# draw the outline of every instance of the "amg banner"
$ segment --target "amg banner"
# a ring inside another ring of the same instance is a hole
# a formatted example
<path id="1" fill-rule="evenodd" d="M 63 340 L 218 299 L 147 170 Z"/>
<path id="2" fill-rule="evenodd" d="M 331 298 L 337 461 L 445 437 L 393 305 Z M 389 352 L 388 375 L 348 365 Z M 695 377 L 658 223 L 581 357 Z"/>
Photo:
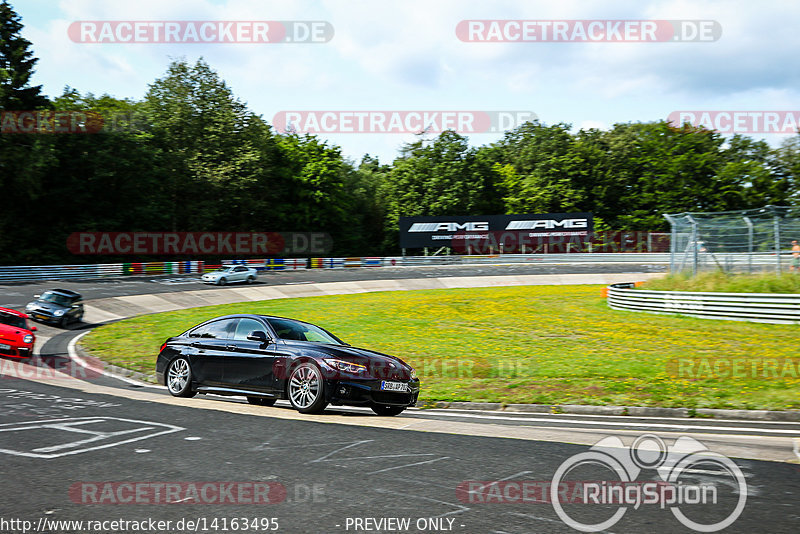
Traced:
<path id="1" fill-rule="evenodd" d="M 567 242 L 582 243 L 590 239 L 593 231 L 593 217 L 591 213 L 553 213 L 547 214 L 496 215 L 478 216 L 430 216 L 400 217 L 400 248 L 449 247 L 458 253 L 525 252 L 534 252 L 548 244 L 562 244 Z"/>

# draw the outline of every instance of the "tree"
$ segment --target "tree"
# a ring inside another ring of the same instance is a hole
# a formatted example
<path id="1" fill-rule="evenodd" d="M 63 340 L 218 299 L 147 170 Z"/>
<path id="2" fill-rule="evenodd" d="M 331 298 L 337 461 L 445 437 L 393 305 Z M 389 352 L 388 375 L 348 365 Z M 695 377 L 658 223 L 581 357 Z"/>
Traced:
<path id="1" fill-rule="evenodd" d="M 4 110 L 31 110 L 40 109 L 48 105 L 48 101 L 41 93 L 41 86 L 30 86 L 31 80 L 37 60 L 30 49 L 31 43 L 21 36 L 22 25 L 21 18 L 5 0 L 0 3 L 0 108 Z"/>

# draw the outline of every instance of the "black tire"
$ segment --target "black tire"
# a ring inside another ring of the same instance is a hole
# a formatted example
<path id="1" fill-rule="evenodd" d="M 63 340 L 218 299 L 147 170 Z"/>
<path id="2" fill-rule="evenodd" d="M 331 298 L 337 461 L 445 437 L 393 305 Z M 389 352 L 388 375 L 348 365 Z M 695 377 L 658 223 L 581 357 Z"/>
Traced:
<path id="1" fill-rule="evenodd" d="M 273 406 L 276 402 L 277 399 L 260 397 L 254 397 L 250 396 L 246 398 L 248 402 L 253 405 L 264 406 Z"/>
<path id="2" fill-rule="evenodd" d="M 394 416 L 398 415 L 403 412 L 407 408 L 404 406 L 376 405 L 372 405 L 371 408 L 377 415 L 382 416 Z"/>
<path id="3" fill-rule="evenodd" d="M 65 315 L 58 321 L 58 327 L 64 329 L 66 329 L 68 324 L 68 317 L 69 316 Z"/>
<path id="4" fill-rule="evenodd" d="M 320 369 L 317 365 L 311 362 L 304 362 L 295 367 L 292 371 L 286 386 L 287 395 L 293 408 L 295 408 L 298 412 L 306 414 L 321 413 L 327 405 L 325 398 L 325 386 Z"/>
<path id="5" fill-rule="evenodd" d="M 225 278 L 220 278 L 218 281 L 218 285 L 222 286 L 226 285 L 227 281 Z"/>
<path id="6" fill-rule="evenodd" d="M 187 398 L 195 396 L 196 392 L 191 389 L 192 375 L 190 366 L 187 359 L 179 357 L 170 362 L 168 366 L 165 375 L 165 380 L 169 393 L 176 397 L 182 397 Z"/>
<path id="7" fill-rule="evenodd" d="M 255 282 L 255 277 L 249 275 L 246 281 L 247 285 L 252 284 Z"/>

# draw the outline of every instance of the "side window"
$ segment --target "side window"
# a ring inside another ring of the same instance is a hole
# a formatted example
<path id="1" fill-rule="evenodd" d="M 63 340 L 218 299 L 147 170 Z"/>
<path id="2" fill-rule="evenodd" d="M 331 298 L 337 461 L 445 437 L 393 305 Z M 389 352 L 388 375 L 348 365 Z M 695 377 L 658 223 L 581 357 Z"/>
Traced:
<path id="1" fill-rule="evenodd" d="M 256 320 L 247 318 L 244 318 L 239 320 L 233 339 L 240 341 L 245 341 L 250 333 L 257 330 L 267 332 L 266 327 L 260 322 Z"/>
<path id="2" fill-rule="evenodd" d="M 240 266 L 235 269 L 237 273 L 238 272 L 244 272 L 248 269 L 242 266 Z"/>
<path id="3" fill-rule="evenodd" d="M 231 330 L 233 325 L 236 320 L 232 320 L 222 320 L 213 322 L 200 327 L 190 333 L 190 337 L 198 337 L 216 339 L 229 339 L 231 335 Z"/>

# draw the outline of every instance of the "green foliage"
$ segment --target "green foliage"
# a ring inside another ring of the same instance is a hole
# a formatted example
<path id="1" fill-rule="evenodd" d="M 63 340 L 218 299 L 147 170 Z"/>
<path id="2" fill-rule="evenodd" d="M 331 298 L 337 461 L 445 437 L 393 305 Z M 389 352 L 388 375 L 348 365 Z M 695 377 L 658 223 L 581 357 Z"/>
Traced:
<path id="1" fill-rule="evenodd" d="M 120 261 L 112 257 L 74 258 L 64 246 L 69 233 L 84 231 L 324 231 L 334 235 L 334 255 L 397 254 L 398 217 L 416 215 L 470 215 L 503 213 L 594 212 L 597 231 L 667 230 L 664 212 L 738 210 L 771 204 L 790 205 L 800 194 L 800 135 L 775 148 L 739 134 L 725 140 L 719 134 L 687 125 L 677 128 L 665 122 L 615 124 L 610 130 L 573 130 L 569 124 L 524 123 L 495 143 L 473 148 L 466 137 L 449 130 L 429 139 L 421 137 L 405 146 L 390 166 L 366 155 L 358 165 L 342 157 L 340 148 L 314 136 L 276 133 L 260 116 L 253 113 L 205 61 L 172 60 L 163 76 L 152 83 L 142 100 L 121 100 L 68 88 L 51 102 L 30 82 L 36 60 L 21 33 L 22 21 L 5 0 L 0 0 L 0 106 L 5 110 L 56 109 L 100 112 L 109 122 L 103 134 L 73 135 L 0 134 L 0 186 L 5 204 L 0 214 L 0 264 Z"/>
<path id="2" fill-rule="evenodd" d="M 665 316 L 610 310 L 600 296 L 600 286 L 524 286 L 518 287 L 389 292 L 262 301 L 206 307 L 143 316 L 99 327 L 81 341 L 100 359 L 153 375 L 156 353 L 163 340 L 213 316 L 244 312 L 289 316 L 319 324 L 355 346 L 399 356 L 416 368 L 422 382 L 421 401 L 485 401 L 515 403 L 580 404 L 705 408 L 800 409 L 796 325 L 770 325 Z M 732 376 L 698 375 L 699 365 L 694 364 L 692 374 L 679 375 L 676 363 L 681 360 L 707 364 L 714 359 L 791 361 L 784 374 L 776 376 Z"/>
<path id="3" fill-rule="evenodd" d="M 640 286 L 640 289 L 667 291 L 729 292 L 738 293 L 800 293 L 800 273 L 790 272 L 777 275 L 773 273 L 755 274 L 733 274 L 718 270 L 703 273 L 693 276 L 689 274 L 671 274 L 665 277 L 648 281 Z"/>

